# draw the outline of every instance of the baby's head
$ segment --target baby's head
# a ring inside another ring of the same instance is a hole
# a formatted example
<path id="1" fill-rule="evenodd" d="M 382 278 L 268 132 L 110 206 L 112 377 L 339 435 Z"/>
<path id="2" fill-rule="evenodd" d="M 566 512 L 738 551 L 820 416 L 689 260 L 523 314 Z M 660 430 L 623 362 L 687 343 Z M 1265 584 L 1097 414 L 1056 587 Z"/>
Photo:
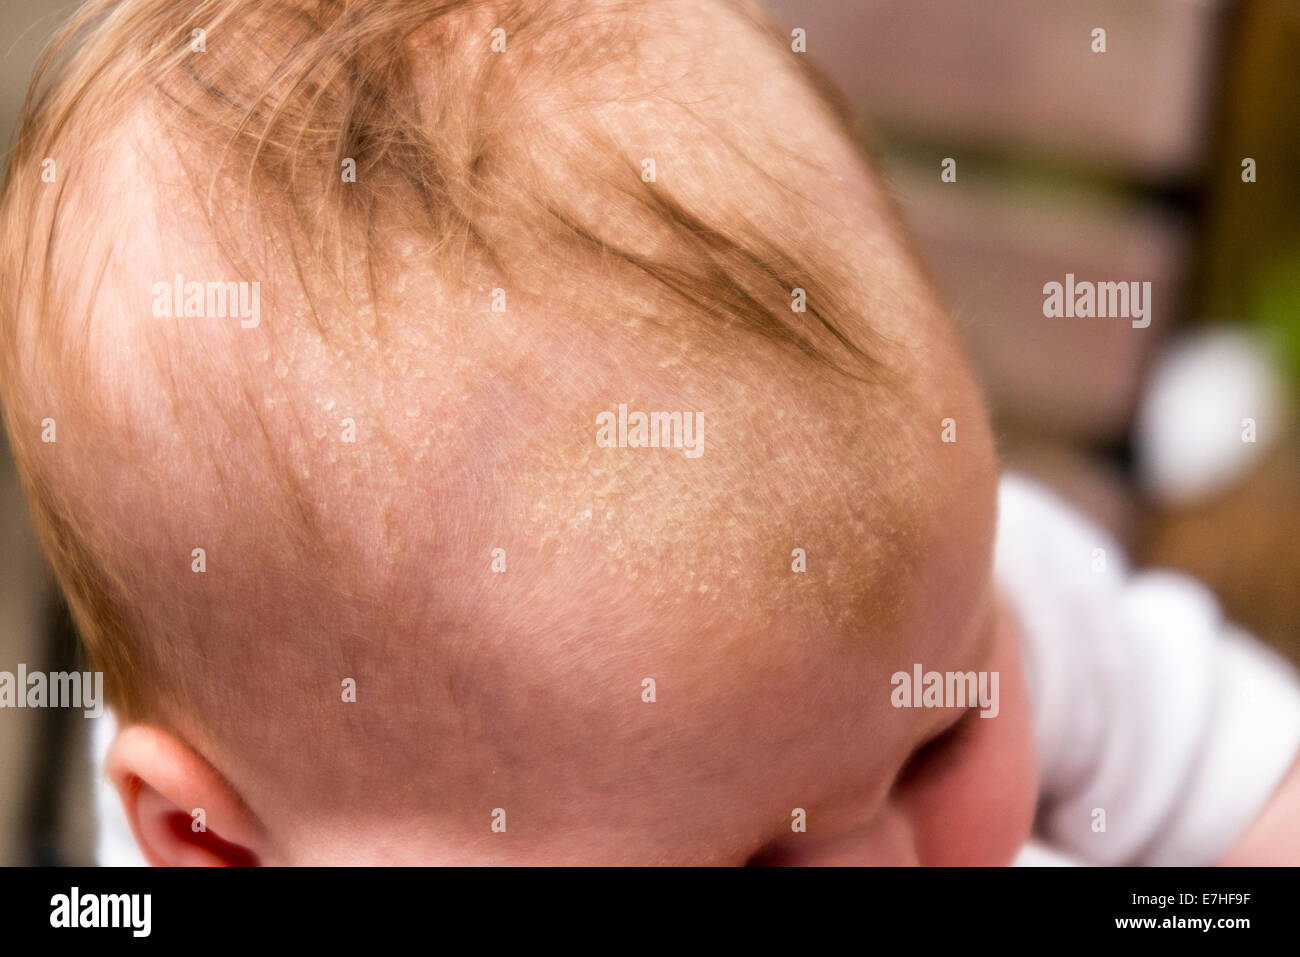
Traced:
<path id="1" fill-rule="evenodd" d="M 1034 773 L 1014 639 L 998 614 L 990 575 L 997 470 L 986 415 L 959 348 L 843 118 L 797 52 L 745 8 L 727 3 L 568 0 L 558 3 L 96 0 L 37 81 L 2 195 L 0 281 L 6 422 L 41 533 L 122 724 L 109 764 L 142 847 L 154 862 L 643 863 L 1006 861 L 1019 846 L 1033 809 Z M 891 676 L 918 663 L 937 671 L 999 671 L 998 716 L 891 706 Z"/>

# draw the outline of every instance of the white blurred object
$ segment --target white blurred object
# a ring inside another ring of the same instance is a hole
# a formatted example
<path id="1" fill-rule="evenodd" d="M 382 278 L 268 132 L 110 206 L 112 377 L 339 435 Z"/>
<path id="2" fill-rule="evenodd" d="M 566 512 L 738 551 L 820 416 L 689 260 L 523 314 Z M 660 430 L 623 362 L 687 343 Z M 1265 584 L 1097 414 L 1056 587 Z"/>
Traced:
<path id="1" fill-rule="evenodd" d="M 1147 493 L 1160 503 L 1172 506 L 1190 504 L 1210 497 L 1234 485 L 1275 444 L 1286 423 L 1285 388 L 1267 351 L 1256 337 L 1233 327 L 1214 327 L 1187 337 L 1166 350 L 1155 362 L 1138 411 L 1135 434 L 1138 475 Z M 1249 418 L 1255 421 L 1255 442 L 1243 441 L 1244 421 Z"/>
<path id="2" fill-rule="evenodd" d="M 1088 866 L 1083 862 L 1052 848 L 1037 840 L 1030 840 L 1021 850 L 1013 862 L 1013 866 L 1022 867 L 1053 867 Z"/>

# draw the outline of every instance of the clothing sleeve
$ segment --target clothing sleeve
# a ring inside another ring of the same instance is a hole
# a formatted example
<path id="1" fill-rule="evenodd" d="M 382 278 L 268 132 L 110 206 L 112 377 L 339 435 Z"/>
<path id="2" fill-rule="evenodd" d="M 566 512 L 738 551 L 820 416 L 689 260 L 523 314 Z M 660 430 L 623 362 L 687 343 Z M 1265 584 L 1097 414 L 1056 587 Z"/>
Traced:
<path id="1" fill-rule="evenodd" d="M 1054 849 L 1090 864 L 1210 864 L 1219 861 L 1256 818 L 1300 754 L 1300 683 L 1287 662 L 1225 620 L 1209 591 L 1188 578 L 1168 572 L 1131 573 L 1117 543 L 1039 487 L 1016 475 L 1002 481 L 996 563 L 999 585 L 1017 621 L 1038 751 L 1041 781 L 1036 835 Z"/>

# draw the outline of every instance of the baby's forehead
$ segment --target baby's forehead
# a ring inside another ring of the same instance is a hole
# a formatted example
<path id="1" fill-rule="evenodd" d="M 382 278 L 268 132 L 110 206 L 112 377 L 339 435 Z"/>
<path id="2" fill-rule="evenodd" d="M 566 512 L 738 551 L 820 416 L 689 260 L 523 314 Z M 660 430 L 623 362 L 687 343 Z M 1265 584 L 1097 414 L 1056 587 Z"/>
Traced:
<path id="1" fill-rule="evenodd" d="M 961 470 L 940 457 L 938 422 L 956 408 L 969 458 L 979 460 L 978 402 L 864 167 L 779 48 L 743 31 L 719 45 L 716 32 L 742 23 L 728 8 L 685 4 L 676 30 L 642 25 L 635 69 L 591 62 L 563 85 L 489 86 L 496 95 L 446 119 L 456 97 L 443 90 L 418 111 L 432 129 L 383 149 L 306 152 L 284 177 L 285 140 L 269 137 L 251 177 L 238 165 L 218 170 L 221 141 L 140 115 L 100 174 L 129 188 L 97 191 L 86 161 L 67 189 L 83 210 L 108 208 L 116 227 L 56 249 L 56 266 L 84 292 L 80 367 L 62 365 L 57 388 L 72 427 L 60 432 L 62 500 L 133 603 L 132 623 L 178 699 L 244 751 L 226 756 L 270 781 L 287 765 L 328 793 L 333 770 L 304 766 L 303 738 L 324 720 L 344 765 L 384 742 L 404 774 L 448 774 L 457 761 L 450 744 L 431 759 L 424 741 L 460 741 L 469 777 L 507 764 L 534 782 L 573 761 L 575 786 L 597 788 L 632 774 L 630 739 L 652 740 L 682 769 L 705 767 L 719 738 L 763 744 L 817 742 L 780 760 L 841 762 L 813 714 L 783 715 L 789 693 L 823 702 L 864 735 L 880 720 L 854 696 L 897 647 L 918 600 L 920 555 L 979 551 L 941 538 L 948 477 Z M 507 37 L 504 55 L 473 46 L 499 76 L 538 76 L 519 37 Z M 369 707 L 345 714 L 328 709 L 343 676 L 357 678 Z M 669 443 L 637 440 L 637 417 L 669 416 Z M 670 440 L 691 424 L 699 456 Z M 641 696 L 647 677 L 663 692 L 650 709 Z M 589 744 L 559 758 L 547 740 Z M 235 283 L 222 315 L 212 295 Z"/>

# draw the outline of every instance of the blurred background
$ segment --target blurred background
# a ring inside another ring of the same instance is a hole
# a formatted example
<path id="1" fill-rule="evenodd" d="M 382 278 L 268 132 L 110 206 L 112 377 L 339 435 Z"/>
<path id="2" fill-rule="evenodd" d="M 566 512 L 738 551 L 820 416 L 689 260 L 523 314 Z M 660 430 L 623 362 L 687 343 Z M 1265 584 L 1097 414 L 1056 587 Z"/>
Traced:
<path id="1" fill-rule="evenodd" d="M 869 120 L 864 127 L 930 272 L 958 319 L 994 409 L 1004 461 L 1054 487 L 1124 542 L 1136 563 L 1185 570 L 1215 589 L 1228 615 L 1300 664 L 1300 415 L 1300 123 L 1300 0 L 766 0 L 779 21 L 806 33 L 807 52 Z M 0 864 L 94 863 L 87 722 L 77 710 L 0 711 Z M 74 633 L 35 542 L 6 447 L 0 462 L 0 670 L 66 671 L 82 664 Z M 57 0 L 0 0 L 0 130 L 8 140 L 39 51 L 76 3 Z M 1043 285 L 1069 273 L 1079 280 L 1152 282 L 1152 324 L 1140 330 L 1119 319 L 1045 319 Z M 940 179 L 948 158 L 956 180 Z"/>

